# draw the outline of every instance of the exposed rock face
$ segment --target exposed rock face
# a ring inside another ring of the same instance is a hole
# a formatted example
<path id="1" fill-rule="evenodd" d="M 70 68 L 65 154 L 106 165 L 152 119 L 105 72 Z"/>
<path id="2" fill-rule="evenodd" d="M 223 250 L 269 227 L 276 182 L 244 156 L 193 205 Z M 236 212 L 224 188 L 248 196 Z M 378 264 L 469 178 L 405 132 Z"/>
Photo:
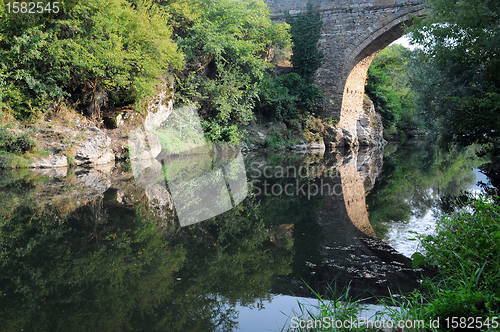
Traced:
<path id="1" fill-rule="evenodd" d="M 49 152 L 49 156 L 38 157 L 30 164 L 31 168 L 67 167 L 71 164 L 77 166 L 85 165 L 92 166 L 101 165 L 124 159 L 129 157 L 143 160 L 157 157 L 161 151 L 161 143 L 157 136 L 148 132 L 160 126 L 171 114 L 173 107 L 173 86 L 166 81 L 162 81 L 157 87 L 158 93 L 149 101 L 145 116 L 130 109 L 108 110 L 103 120 L 106 128 L 101 129 L 78 114 L 74 114 L 76 125 L 70 126 L 49 124 L 45 127 L 39 129 L 34 138 L 40 142 L 40 148 Z"/>
<path id="2" fill-rule="evenodd" d="M 383 137 L 383 128 L 381 116 L 377 113 L 371 100 L 365 97 L 363 104 L 363 109 L 357 113 L 359 116 L 355 126 L 349 127 L 335 128 L 331 127 L 325 128 L 325 143 L 327 148 L 332 149 L 338 147 L 343 147 L 352 148 L 355 146 L 382 146 L 386 144 L 386 142 Z"/>
<path id="3" fill-rule="evenodd" d="M 103 121 L 106 128 L 111 129 L 115 129 L 119 127 L 124 124 L 124 118 L 123 113 L 120 112 L 111 116 L 103 116 Z"/>
<path id="4" fill-rule="evenodd" d="M 149 104 L 146 117 L 144 121 L 144 129 L 147 131 L 153 130 L 163 123 L 169 116 L 173 109 L 173 86 L 165 81 L 157 87 L 160 89 L 156 96 L 152 98 Z"/>
<path id="5" fill-rule="evenodd" d="M 94 165 L 105 164 L 115 160 L 115 157 L 110 147 L 111 143 L 111 139 L 103 131 L 96 127 L 91 127 L 83 132 L 87 138 L 82 141 L 78 146 L 75 155 L 75 159 L 74 161 L 75 165 L 79 165 L 90 164 Z"/>
<path id="6" fill-rule="evenodd" d="M 158 137 L 151 133 L 142 131 L 139 127 L 131 133 L 129 138 L 129 142 L 130 158 L 143 160 L 156 158 L 160 154 L 161 150 L 161 143 Z"/>
<path id="7" fill-rule="evenodd" d="M 382 146 L 386 144 L 386 142 L 383 137 L 383 130 L 382 119 L 380 115 L 375 110 L 373 102 L 369 99 L 365 97 L 363 105 L 363 109 L 357 122 L 356 129 L 358 141 L 358 145 L 363 146 Z"/>

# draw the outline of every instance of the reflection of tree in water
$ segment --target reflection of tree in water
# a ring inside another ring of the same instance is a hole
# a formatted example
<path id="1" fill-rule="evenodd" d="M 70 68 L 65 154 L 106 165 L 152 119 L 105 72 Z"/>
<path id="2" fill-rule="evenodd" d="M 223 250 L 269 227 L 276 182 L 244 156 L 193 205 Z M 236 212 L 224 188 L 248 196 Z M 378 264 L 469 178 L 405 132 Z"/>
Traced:
<path id="1" fill-rule="evenodd" d="M 475 176 L 471 169 L 479 164 L 476 157 L 474 148 L 462 149 L 456 149 L 447 153 L 442 151 L 430 139 L 425 141 L 411 141 L 404 145 L 386 147 L 384 151 L 384 169 L 367 198 L 367 203 L 369 207 L 370 220 L 377 234 L 383 237 L 388 228 L 382 224 L 385 222 L 404 222 L 409 221 L 411 216 L 418 218 L 425 216 L 429 209 L 436 208 L 437 198 L 445 195 L 454 196 L 461 195 L 461 192 L 474 184 Z"/>
<path id="2" fill-rule="evenodd" d="M 173 331 L 231 331 L 235 328 L 237 313 L 234 308 L 236 304 L 246 305 L 268 297 L 272 275 L 289 273 L 290 248 L 286 246 L 279 229 L 274 229 L 263 222 L 256 201 L 252 198 L 223 215 L 192 227 L 178 229 L 171 227 L 161 230 L 157 221 L 149 212 L 147 197 L 142 188 L 128 188 L 124 195 L 118 195 L 113 187 L 101 195 L 95 195 L 76 203 L 68 199 L 70 207 L 65 207 L 62 199 L 57 205 L 34 199 L 34 191 L 43 192 L 44 183 L 30 180 L 30 190 L 19 190 L 13 201 L 2 201 L 3 220 L 0 224 L 0 240 L 2 244 L 0 289 L 3 295 L 0 307 L 0 320 L 5 331 L 24 329 L 42 331 L 76 330 L 83 331 L 164 330 Z M 9 185 L 23 187 L 27 181 L 22 177 Z M 58 210 L 65 210 L 65 215 L 58 214 Z"/>

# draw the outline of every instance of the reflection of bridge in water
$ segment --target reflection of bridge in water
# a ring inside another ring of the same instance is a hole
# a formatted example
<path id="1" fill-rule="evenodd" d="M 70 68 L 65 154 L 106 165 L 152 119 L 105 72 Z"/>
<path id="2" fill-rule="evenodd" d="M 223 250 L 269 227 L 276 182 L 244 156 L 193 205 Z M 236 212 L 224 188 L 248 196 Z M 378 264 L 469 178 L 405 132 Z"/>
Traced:
<path id="1" fill-rule="evenodd" d="M 418 284 L 417 280 L 419 276 L 411 267 L 411 259 L 397 253 L 394 249 L 377 237 L 370 223 L 365 199 L 367 191 L 371 189 L 377 176 L 381 172 L 382 162 L 382 150 L 365 148 L 358 151 L 354 150 L 339 151 L 324 156 L 320 163 L 334 167 L 341 176 L 330 178 L 330 184 L 334 186 L 340 183 L 342 187 L 342 195 L 326 195 L 322 204 L 313 217 L 316 223 L 321 226 L 323 240 L 318 244 L 321 260 L 320 264 L 304 263 L 308 265 L 309 275 L 300 276 L 307 284 L 317 291 L 324 292 L 327 285 L 334 283 L 339 287 L 346 287 L 349 283 L 353 294 L 361 294 L 367 291 L 363 296 L 376 295 L 388 295 L 388 287 L 396 292 L 413 290 Z M 274 291 L 281 293 L 299 296 L 310 296 L 309 292 L 304 284 L 295 277 L 290 277 L 284 284 L 282 278 L 276 283 Z"/>
<path id="2" fill-rule="evenodd" d="M 300 167 L 313 167 L 321 171 L 304 178 L 298 174 L 292 179 L 271 179 L 260 171 L 262 179 L 288 184 L 292 182 L 310 185 L 320 182 L 332 188 L 342 188 L 341 193 L 337 190 L 322 196 L 320 207 L 307 216 L 308 220 L 320 226 L 323 240 L 316 243 L 320 259 L 314 263 L 304 261 L 297 264 L 308 264 L 310 274 L 301 276 L 312 286 L 319 289 L 335 280 L 344 285 L 349 282 L 358 294 L 367 289 L 376 294 L 387 294 L 387 287 L 394 286 L 404 289 L 406 284 L 412 290 L 416 284 L 416 275 L 411 268 L 411 260 L 398 253 L 377 237 L 369 221 L 365 198 L 367 192 L 373 185 L 382 167 L 382 149 L 355 148 L 348 150 L 336 150 L 324 155 L 302 160 Z M 251 171 L 245 167 L 245 159 L 239 150 L 215 145 L 209 147 L 206 143 L 196 110 L 192 108 L 173 110 L 166 122 L 159 125 L 156 134 L 180 139 L 177 143 L 162 151 L 156 158 L 144 159 L 148 152 L 148 142 L 153 139 L 154 131 L 146 133 L 139 129 L 131 135 L 130 143 L 132 156 L 131 160 L 134 177 L 137 185 L 145 189 L 152 211 L 168 211 L 158 215 L 170 216 L 175 211 L 181 226 L 193 225 L 221 214 L 237 206 L 247 197 L 249 185 L 247 175 Z M 309 196 L 299 199 L 297 204 L 309 204 Z M 295 248 L 300 248 L 300 238 L 294 234 Z M 286 293 L 290 291 L 288 284 L 277 287 Z M 339 174 L 340 176 L 324 176 L 327 172 Z M 265 161 L 257 164 L 262 168 L 267 166 Z M 294 294 L 301 294 L 300 289 L 294 289 Z M 265 194 L 260 199 L 269 199 Z M 141 154 L 141 158 L 133 157 Z M 283 229 L 293 229 L 287 226 Z"/>
<path id="3" fill-rule="evenodd" d="M 326 236 L 321 251 L 323 262 L 321 269 L 321 274 L 316 276 L 316 282 L 329 282 L 334 279 L 340 284 L 350 283 L 355 293 L 360 293 L 370 288 L 369 292 L 376 294 L 387 294 L 387 287 L 412 290 L 416 283 L 416 276 L 411 267 L 411 260 L 398 253 L 384 242 L 377 238 L 368 217 L 368 213 L 365 199 L 367 190 L 371 189 L 375 178 L 381 170 L 381 150 L 366 150 L 359 152 L 358 156 L 345 165 L 339 167 L 343 191 L 343 197 L 329 196 L 316 216 L 317 221 L 323 228 Z M 338 233 L 342 230 L 342 236 Z"/>
<path id="4" fill-rule="evenodd" d="M 321 234 L 308 234 L 314 238 L 323 238 L 317 241 L 308 242 L 307 246 L 312 246 L 317 259 L 309 261 L 304 253 L 304 238 L 298 231 L 299 224 L 290 224 L 290 220 L 281 220 L 272 227 L 282 225 L 281 229 L 293 240 L 295 265 L 294 270 L 290 276 L 280 277 L 273 287 L 273 292 L 308 296 L 307 287 L 302 283 L 301 278 L 315 289 L 321 291 L 328 284 L 336 280 L 340 287 L 350 282 L 355 293 L 361 293 L 368 288 L 375 294 L 387 294 L 387 287 L 406 289 L 412 289 L 416 284 L 417 274 L 410 268 L 411 262 L 377 237 L 369 221 L 365 198 L 365 194 L 372 186 L 381 168 L 383 151 L 374 149 L 347 151 L 338 150 L 323 156 L 303 157 L 298 164 L 325 170 L 340 175 L 320 178 L 332 188 L 343 188 L 331 195 L 325 195 L 308 200 L 307 196 L 293 200 L 294 204 L 314 205 L 318 207 L 307 215 L 307 223 L 317 225 Z M 148 214 L 163 228 L 173 227 L 175 212 L 182 226 L 203 227 L 207 224 L 196 223 L 228 210 L 242 202 L 250 191 L 247 174 L 251 177 L 252 172 L 248 166 L 256 158 L 265 158 L 261 155 L 243 157 L 238 150 L 221 155 L 214 151 L 210 154 L 181 156 L 161 156 L 157 159 L 143 160 L 133 167 L 133 176 L 118 165 L 91 169 L 80 168 L 74 169 L 72 184 L 82 196 L 81 200 L 89 201 L 102 195 L 107 204 L 124 208 L 138 205 L 145 206 Z M 63 179 L 71 176 L 59 168 L 51 177 Z M 57 190 L 60 181 L 54 181 L 54 190 L 50 191 L 51 202 L 57 199 Z M 302 183 L 318 183 L 319 178 L 301 178 Z M 104 210 L 100 214 L 103 224 L 108 213 Z M 281 200 L 273 199 L 272 204 L 280 204 Z M 55 172 L 55 170 L 39 170 L 39 172 Z M 258 199 L 266 200 L 272 198 L 263 196 Z M 184 218 L 178 217 L 181 208 Z M 66 197 L 67 192 L 61 192 L 61 197 Z"/>

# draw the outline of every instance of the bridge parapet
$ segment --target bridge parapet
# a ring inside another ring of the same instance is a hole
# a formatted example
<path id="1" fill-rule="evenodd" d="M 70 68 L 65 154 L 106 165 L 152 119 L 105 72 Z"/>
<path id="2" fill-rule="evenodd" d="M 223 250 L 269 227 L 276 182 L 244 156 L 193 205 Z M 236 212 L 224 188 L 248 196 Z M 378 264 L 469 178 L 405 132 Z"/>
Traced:
<path id="1" fill-rule="evenodd" d="M 330 11 L 334 12 L 345 11 L 375 7 L 379 7 L 394 6 L 401 6 L 418 3 L 423 3 L 423 0 L 334 0 L 336 1 L 328 0 L 315 0 L 311 1 L 313 11 L 318 12 L 326 12 L 330 15 Z M 269 6 L 271 10 L 271 17 L 276 18 L 288 15 L 293 16 L 307 11 L 307 7 L 308 1 L 300 0 L 266 0 L 266 2 Z"/>

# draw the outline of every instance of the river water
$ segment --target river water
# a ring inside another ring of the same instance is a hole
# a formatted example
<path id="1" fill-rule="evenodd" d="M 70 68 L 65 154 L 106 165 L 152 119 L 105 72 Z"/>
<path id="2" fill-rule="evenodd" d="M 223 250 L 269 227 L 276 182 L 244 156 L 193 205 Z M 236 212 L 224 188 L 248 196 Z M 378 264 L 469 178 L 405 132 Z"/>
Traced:
<path id="1" fill-rule="evenodd" d="M 434 231 L 436 218 L 453 208 L 453 196 L 464 196 L 464 191 L 479 190 L 477 166 L 481 163 L 470 149 L 443 154 L 428 141 L 410 141 L 403 145 L 389 145 L 382 149 L 339 150 L 324 154 L 215 152 L 210 154 L 177 156 L 160 155 L 157 159 L 84 168 L 9 171 L 0 174 L 0 311 L 1 331 L 280 331 L 300 299 L 311 298 L 311 291 L 324 292 L 328 285 L 350 286 L 352 294 L 373 297 L 387 295 L 388 289 L 405 292 L 415 288 L 425 271 L 411 269 L 411 254 L 419 249 L 412 230 L 423 234 Z"/>

